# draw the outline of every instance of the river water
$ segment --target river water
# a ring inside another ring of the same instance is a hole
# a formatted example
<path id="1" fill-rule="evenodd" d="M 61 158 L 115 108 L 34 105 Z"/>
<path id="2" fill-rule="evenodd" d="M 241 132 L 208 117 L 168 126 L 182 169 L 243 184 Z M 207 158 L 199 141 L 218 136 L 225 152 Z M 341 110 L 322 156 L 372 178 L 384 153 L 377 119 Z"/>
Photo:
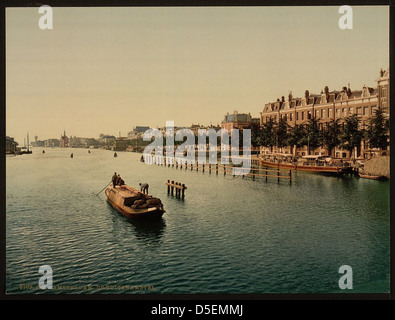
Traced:
<path id="1" fill-rule="evenodd" d="M 77 149 L 46 149 L 34 148 L 33 154 L 6 158 L 6 289 L 8 294 L 41 293 L 120 293 L 124 294 L 273 293 L 308 293 L 341 292 L 338 283 L 340 265 L 350 265 L 353 272 L 353 289 L 346 292 L 389 292 L 389 216 L 390 209 L 389 182 L 373 181 L 347 176 L 341 178 L 301 172 L 293 173 L 292 185 L 288 181 L 243 179 L 233 177 L 145 164 L 140 162 L 140 154 L 118 152 L 118 158 L 114 158 L 112 151 Z M 161 220 L 152 223 L 131 221 L 113 209 L 107 202 L 104 192 L 96 195 L 109 181 L 114 171 L 119 172 L 127 184 L 137 187 L 139 182 L 149 182 L 151 194 L 162 199 L 166 212 Z M 165 183 L 168 179 L 186 183 L 186 200 L 182 201 L 168 195 Z M 53 289 L 44 291 L 37 287 L 41 275 L 37 272 L 42 265 L 51 266 L 53 273 Z"/>

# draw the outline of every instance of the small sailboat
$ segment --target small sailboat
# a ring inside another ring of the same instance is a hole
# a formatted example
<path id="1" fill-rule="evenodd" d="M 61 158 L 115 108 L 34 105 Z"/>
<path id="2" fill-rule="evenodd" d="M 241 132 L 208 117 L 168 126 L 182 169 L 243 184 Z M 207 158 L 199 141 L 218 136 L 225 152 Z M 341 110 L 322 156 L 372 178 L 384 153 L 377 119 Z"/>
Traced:
<path id="1" fill-rule="evenodd" d="M 32 150 L 30 150 L 29 143 L 29 135 L 27 132 L 27 148 L 26 145 L 26 141 L 24 138 L 24 147 L 22 147 L 20 153 L 18 154 L 32 154 Z"/>

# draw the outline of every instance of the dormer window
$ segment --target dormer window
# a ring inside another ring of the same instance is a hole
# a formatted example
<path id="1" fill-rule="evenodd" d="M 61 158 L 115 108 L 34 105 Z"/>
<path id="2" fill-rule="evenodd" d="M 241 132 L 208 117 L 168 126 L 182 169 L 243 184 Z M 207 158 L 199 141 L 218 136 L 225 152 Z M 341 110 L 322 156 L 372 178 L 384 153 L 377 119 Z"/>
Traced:
<path id="1" fill-rule="evenodd" d="M 369 97 L 370 95 L 369 91 L 367 87 L 364 87 L 362 91 L 362 97 Z"/>

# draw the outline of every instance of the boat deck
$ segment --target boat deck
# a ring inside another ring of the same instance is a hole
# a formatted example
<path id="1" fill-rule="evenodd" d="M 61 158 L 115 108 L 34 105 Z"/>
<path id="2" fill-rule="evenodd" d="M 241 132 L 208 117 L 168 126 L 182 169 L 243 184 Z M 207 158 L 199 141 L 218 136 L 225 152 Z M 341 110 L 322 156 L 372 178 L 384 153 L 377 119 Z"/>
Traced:
<path id="1" fill-rule="evenodd" d="M 142 192 L 135 188 L 128 186 L 124 185 L 122 186 L 117 186 L 115 187 L 116 191 L 117 192 L 123 197 L 127 198 L 136 196 L 140 194 L 145 196 L 146 197 L 152 197 L 148 194 L 143 194 Z M 114 189 L 113 186 L 112 188 Z"/>

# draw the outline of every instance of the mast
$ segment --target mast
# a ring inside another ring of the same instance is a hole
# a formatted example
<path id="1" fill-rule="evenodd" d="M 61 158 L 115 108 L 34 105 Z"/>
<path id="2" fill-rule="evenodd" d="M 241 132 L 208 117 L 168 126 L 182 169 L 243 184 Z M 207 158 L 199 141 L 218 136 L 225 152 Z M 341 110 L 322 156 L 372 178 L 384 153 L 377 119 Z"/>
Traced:
<path id="1" fill-rule="evenodd" d="M 29 151 L 29 135 L 27 132 L 27 151 Z"/>

